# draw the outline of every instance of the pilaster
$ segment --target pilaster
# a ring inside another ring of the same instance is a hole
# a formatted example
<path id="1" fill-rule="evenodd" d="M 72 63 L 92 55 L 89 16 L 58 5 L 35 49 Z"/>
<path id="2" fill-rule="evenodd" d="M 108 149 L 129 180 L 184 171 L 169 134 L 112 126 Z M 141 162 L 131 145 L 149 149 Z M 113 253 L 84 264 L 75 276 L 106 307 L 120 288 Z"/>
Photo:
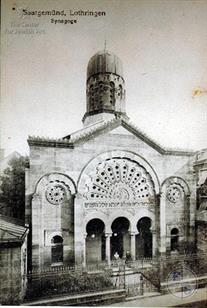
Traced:
<path id="1" fill-rule="evenodd" d="M 86 231 L 86 230 L 83 229 L 83 203 L 82 196 L 79 194 L 78 193 L 75 197 L 74 204 L 74 238 L 75 258 L 75 265 L 80 265 L 84 264 L 85 261 L 86 263 L 85 250 L 85 240 L 84 235 Z"/>

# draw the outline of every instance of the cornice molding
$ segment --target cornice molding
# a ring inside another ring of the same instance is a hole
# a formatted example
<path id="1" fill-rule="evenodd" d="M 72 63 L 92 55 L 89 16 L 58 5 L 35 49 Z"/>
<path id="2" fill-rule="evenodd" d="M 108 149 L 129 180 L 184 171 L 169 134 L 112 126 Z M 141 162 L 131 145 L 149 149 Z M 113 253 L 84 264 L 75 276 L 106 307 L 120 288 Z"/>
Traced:
<path id="1" fill-rule="evenodd" d="M 110 131 L 116 128 L 121 125 L 129 131 L 154 149 L 159 153 L 164 155 L 187 156 L 192 156 L 196 154 L 196 151 L 192 151 L 180 149 L 171 149 L 163 147 L 159 143 L 155 141 L 142 131 L 137 128 L 134 124 L 120 116 L 111 120 L 107 121 L 100 121 L 95 124 L 78 131 L 61 139 L 48 138 L 40 137 L 29 136 L 28 140 L 28 144 L 31 146 L 54 147 L 67 148 L 67 147 L 72 148 L 79 144 L 89 140 L 99 135 Z"/>

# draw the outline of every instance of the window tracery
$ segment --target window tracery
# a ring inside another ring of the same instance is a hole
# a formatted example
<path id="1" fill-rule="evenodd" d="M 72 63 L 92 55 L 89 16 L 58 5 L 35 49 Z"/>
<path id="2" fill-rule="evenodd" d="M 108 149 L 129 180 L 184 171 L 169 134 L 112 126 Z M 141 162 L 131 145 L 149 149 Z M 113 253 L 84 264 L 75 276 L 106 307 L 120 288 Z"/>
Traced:
<path id="1" fill-rule="evenodd" d="M 167 191 L 167 197 L 170 202 L 175 203 L 180 200 L 181 194 L 180 189 L 176 186 L 170 186 Z"/>
<path id="2" fill-rule="evenodd" d="M 135 162 L 128 159 L 118 158 L 114 158 L 105 161 L 101 163 L 97 166 L 96 170 L 90 174 L 91 181 L 86 184 L 86 190 L 85 197 L 88 199 L 98 200 L 102 201 L 105 199 L 111 199 L 119 201 L 127 200 L 129 201 L 144 202 L 149 203 L 154 200 L 154 190 L 153 183 L 150 176 L 143 167 Z"/>
<path id="3" fill-rule="evenodd" d="M 65 200 L 67 196 L 67 192 L 66 189 L 67 189 L 70 191 L 68 187 L 66 188 L 66 187 L 65 183 L 61 182 L 57 180 L 58 181 L 51 181 L 48 186 L 45 193 L 47 201 L 52 204 L 57 205 L 61 205 Z"/>

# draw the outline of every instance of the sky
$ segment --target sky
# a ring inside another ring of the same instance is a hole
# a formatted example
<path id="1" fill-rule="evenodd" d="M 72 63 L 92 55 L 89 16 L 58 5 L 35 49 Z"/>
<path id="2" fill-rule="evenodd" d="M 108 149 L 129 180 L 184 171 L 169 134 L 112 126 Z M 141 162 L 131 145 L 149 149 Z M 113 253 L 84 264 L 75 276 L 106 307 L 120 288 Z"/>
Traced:
<path id="1" fill-rule="evenodd" d="M 29 149 L 27 143 L 28 135 L 60 138 L 82 128 L 82 118 L 86 109 L 86 70 L 89 59 L 98 51 L 103 49 L 106 39 L 107 49 L 114 53 L 122 60 L 126 87 L 126 111 L 131 120 L 137 127 L 163 146 L 173 148 L 181 148 L 197 150 L 207 147 L 207 1 L 157 0 L 52 0 L 13 1 L 2 0 L 2 22 L 1 37 L 2 43 L 1 80 L 1 121 L 0 125 L 1 139 L 0 147 L 5 149 L 7 155 L 15 150 L 22 154 L 28 154 Z M 23 15 L 23 10 L 30 12 L 50 10 L 64 10 L 65 16 L 51 16 Z M 69 14 L 80 10 L 105 12 L 105 16 L 73 16 Z M 51 23 L 51 19 L 78 20 L 73 24 Z"/>

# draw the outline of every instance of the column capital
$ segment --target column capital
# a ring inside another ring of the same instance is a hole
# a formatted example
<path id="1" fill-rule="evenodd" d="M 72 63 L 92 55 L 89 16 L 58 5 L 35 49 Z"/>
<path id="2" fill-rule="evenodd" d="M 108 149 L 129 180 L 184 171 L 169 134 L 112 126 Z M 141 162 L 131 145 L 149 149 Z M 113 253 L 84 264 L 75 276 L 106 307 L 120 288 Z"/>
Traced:
<path id="1" fill-rule="evenodd" d="M 75 199 L 82 199 L 83 197 L 81 193 L 77 192 L 74 194 Z"/>
<path id="2" fill-rule="evenodd" d="M 105 237 L 111 237 L 112 235 L 112 233 L 110 232 L 105 232 Z"/>
<path id="3" fill-rule="evenodd" d="M 138 234 L 138 231 L 130 231 L 130 235 L 132 236 L 136 236 L 134 235 Z"/>
<path id="4" fill-rule="evenodd" d="M 157 193 L 156 196 L 156 197 L 160 198 L 162 196 L 163 192 L 162 193 L 161 191 Z"/>

